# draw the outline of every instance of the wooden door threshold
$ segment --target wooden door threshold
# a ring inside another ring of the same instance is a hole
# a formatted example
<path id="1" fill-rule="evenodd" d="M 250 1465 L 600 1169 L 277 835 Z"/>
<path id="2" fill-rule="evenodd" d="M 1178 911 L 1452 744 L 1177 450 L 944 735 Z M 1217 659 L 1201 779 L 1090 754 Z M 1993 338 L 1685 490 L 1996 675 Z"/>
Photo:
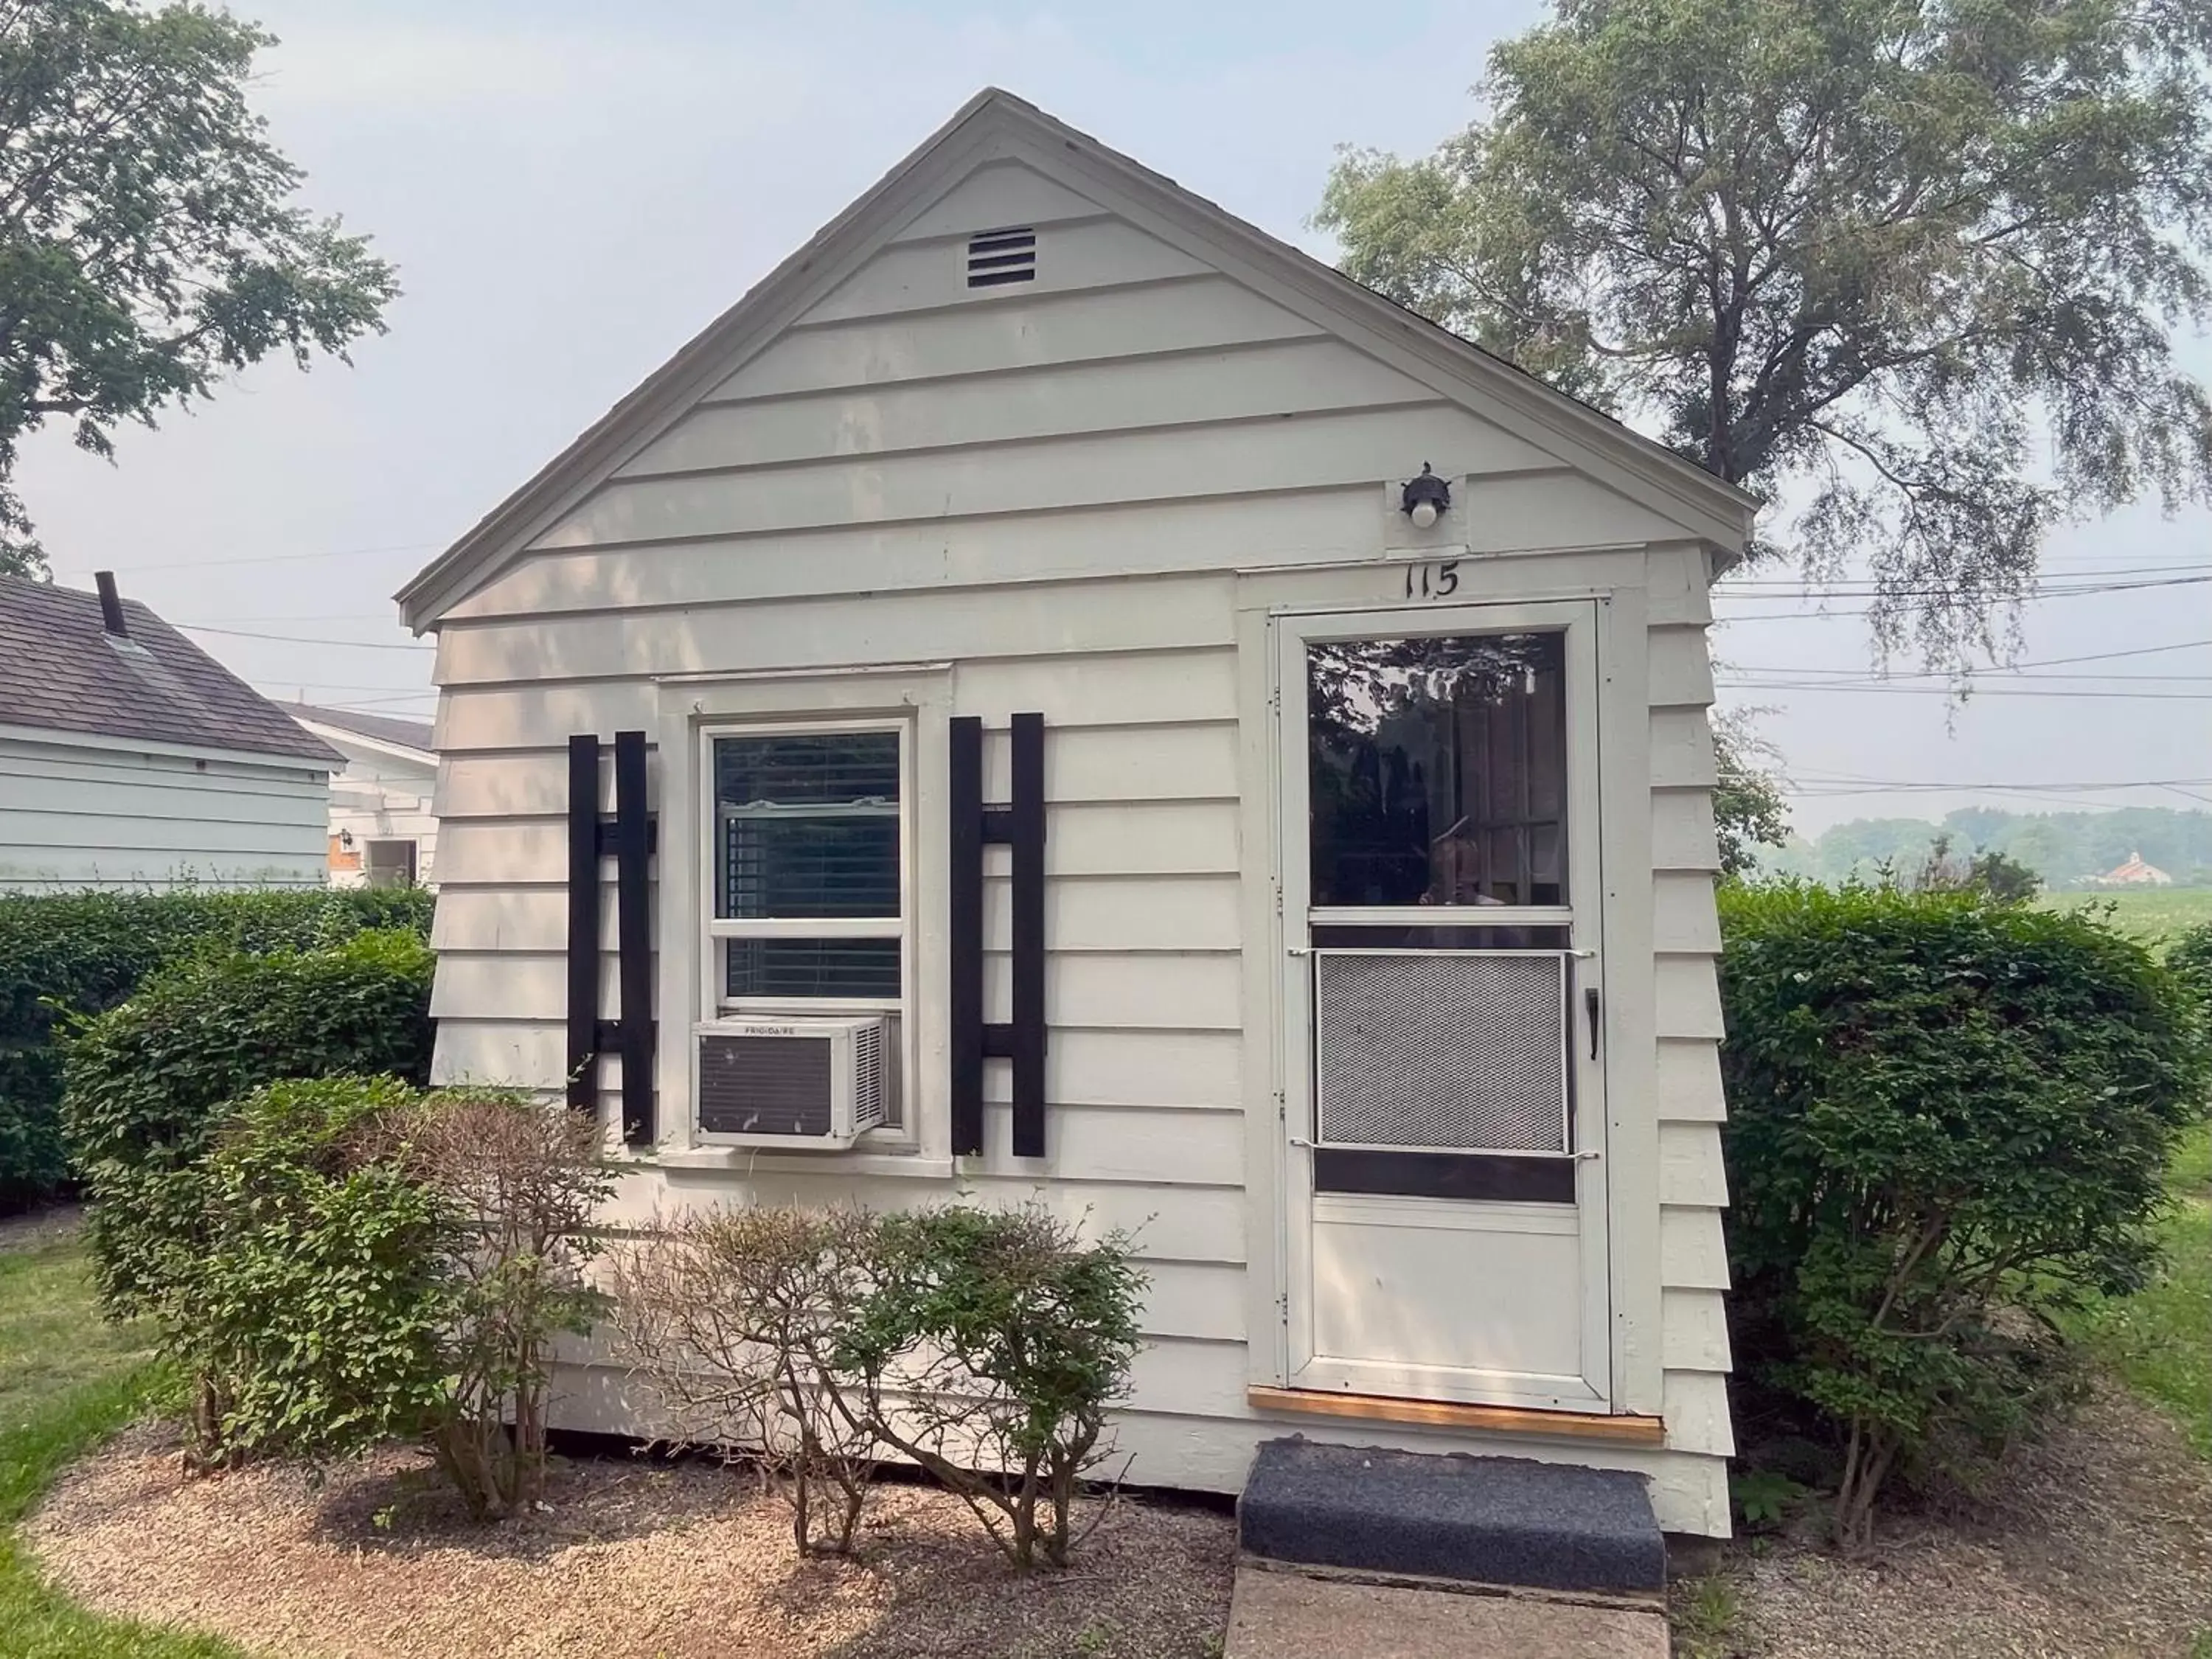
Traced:
<path id="1" fill-rule="evenodd" d="M 1515 1434 L 1536 1437 L 1585 1439 L 1650 1446 L 1664 1444 L 1664 1420 L 1660 1417 L 1528 1409 L 1251 1385 L 1247 1389 L 1247 1404 L 1255 1411 L 1402 1424 L 1492 1434 Z"/>

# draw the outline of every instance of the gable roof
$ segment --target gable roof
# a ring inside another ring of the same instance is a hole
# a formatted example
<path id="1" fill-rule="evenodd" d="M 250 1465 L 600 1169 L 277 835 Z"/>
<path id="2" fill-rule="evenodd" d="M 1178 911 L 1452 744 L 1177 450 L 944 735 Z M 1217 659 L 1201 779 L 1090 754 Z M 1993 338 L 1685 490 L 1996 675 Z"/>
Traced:
<path id="1" fill-rule="evenodd" d="M 1627 495 L 1653 504 L 1732 556 L 1747 542 L 1759 498 L 1356 282 L 1003 89 L 985 90 L 398 591 L 395 597 L 408 625 L 420 632 L 505 563 L 749 356 L 758 352 L 960 179 L 986 161 L 1014 158 L 1069 186 L 1483 414 L 1510 413 L 1518 435 Z"/>
<path id="2" fill-rule="evenodd" d="M 382 744 L 419 751 L 427 758 L 434 758 L 432 724 L 323 706 L 297 703 L 284 705 L 287 712 L 296 720 L 312 726 L 320 726 L 368 739 Z"/>
<path id="3" fill-rule="evenodd" d="M 326 766 L 342 761 L 340 757 L 137 600 L 122 601 L 130 640 L 120 641 L 106 634 L 99 595 L 12 576 L 0 578 L 0 726 L 149 741 L 198 748 L 298 759 Z"/>

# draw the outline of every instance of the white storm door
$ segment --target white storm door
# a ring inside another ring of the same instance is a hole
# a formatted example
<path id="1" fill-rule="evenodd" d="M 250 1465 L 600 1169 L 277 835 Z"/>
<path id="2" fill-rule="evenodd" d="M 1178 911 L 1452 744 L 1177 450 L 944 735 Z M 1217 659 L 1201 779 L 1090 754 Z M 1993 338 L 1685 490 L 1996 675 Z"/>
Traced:
<path id="1" fill-rule="evenodd" d="M 1598 776 L 1597 605 L 1573 602 L 1277 618 L 1283 975 L 1288 1377 L 1291 1388 L 1543 1409 L 1604 1411 L 1611 1401 Z"/>

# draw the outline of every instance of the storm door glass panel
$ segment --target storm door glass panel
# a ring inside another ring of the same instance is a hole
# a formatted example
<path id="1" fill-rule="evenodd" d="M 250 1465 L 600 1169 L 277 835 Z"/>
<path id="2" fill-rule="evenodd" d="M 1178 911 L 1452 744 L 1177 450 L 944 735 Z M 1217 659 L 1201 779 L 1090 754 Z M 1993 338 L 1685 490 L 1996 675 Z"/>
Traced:
<path id="1" fill-rule="evenodd" d="M 726 994 L 734 998 L 897 998 L 901 994 L 900 734 L 893 730 L 717 738 L 714 744 L 717 920 L 787 924 L 763 935 L 726 939 Z M 834 923 L 811 938 L 803 923 Z M 882 934 L 871 937 L 866 922 L 882 922 Z"/>
<path id="2" fill-rule="evenodd" d="M 1307 690 L 1312 905 L 1317 908 L 1437 905 L 1561 906 L 1566 903 L 1567 772 L 1564 633 L 1552 632 L 1316 643 L 1309 647 Z"/>

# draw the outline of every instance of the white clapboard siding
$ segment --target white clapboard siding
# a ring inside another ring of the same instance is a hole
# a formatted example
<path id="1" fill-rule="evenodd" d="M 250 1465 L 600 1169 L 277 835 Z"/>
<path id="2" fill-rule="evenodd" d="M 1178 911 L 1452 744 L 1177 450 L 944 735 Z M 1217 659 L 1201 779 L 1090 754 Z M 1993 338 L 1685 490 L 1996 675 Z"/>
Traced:
<path id="1" fill-rule="evenodd" d="M 1712 958 L 1704 955 L 1661 956 L 1655 958 L 1655 1018 L 1656 1032 L 1662 1037 L 1719 1039 L 1723 1034 L 1723 1024 Z"/>
<path id="2" fill-rule="evenodd" d="M 1145 289 L 1089 293 L 1037 292 L 1032 285 L 1017 297 L 1000 294 L 997 303 L 907 318 L 894 332 L 865 322 L 796 329 L 784 335 L 717 387 L 708 400 L 759 399 L 831 390 L 1016 371 L 1129 356 L 1144 356 L 1320 336 L 1316 326 L 1228 280 L 1215 276 L 1177 285 L 1172 305 L 1162 306 L 1158 290 Z"/>
<path id="3" fill-rule="evenodd" d="M 703 605 L 837 593 L 874 595 L 918 588 L 979 586 L 1334 562 L 1351 557 L 1378 557 L 1406 533 L 1370 482 L 1320 483 L 1307 480 L 1233 498 L 1069 506 L 994 517 L 806 527 L 739 541 L 681 538 L 612 549 L 547 550 L 511 567 L 451 611 L 453 620 Z M 1630 545 L 1670 527 L 1647 509 L 1565 471 L 1495 474 L 1463 485 L 1454 520 L 1470 553 L 1500 554 Z M 1463 591 L 1474 594 L 1481 566 L 1462 566 Z"/>
<path id="4" fill-rule="evenodd" d="M 1662 953 L 1717 955 L 1721 945 L 1712 880 L 1701 871 L 1663 871 L 1654 873 L 1654 947 Z"/>
<path id="5" fill-rule="evenodd" d="M 1705 629 L 1694 624 L 1652 627 L 1649 631 L 1650 700 L 1652 708 L 1706 707 L 1714 701 L 1713 677 Z"/>
<path id="6" fill-rule="evenodd" d="M 1660 1176 L 1659 1190 L 1662 1205 L 1724 1208 L 1729 1200 L 1717 1128 L 1712 1124 L 1662 1122 L 1659 1131 Z"/>
<path id="7" fill-rule="evenodd" d="M 1048 721 L 1048 768 L 1056 733 L 1079 724 L 1131 725 L 1174 721 L 1234 721 L 1238 714 L 1233 652 L 1219 650 L 1100 653 L 1073 658 L 995 657 L 963 660 L 955 669 L 957 713 L 982 718 L 989 727 L 1003 724 L 1014 712 L 1041 711 Z"/>
<path id="8" fill-rule="evenodd" d="M 593 732 L 608 739 L 619 729 L 653 731 L 659 717 L 655 689 L 648 680 L 628 679 L 583 684 L 536 684 L 525 673 L 519 684 L 496 688 L 442 686 L 434 739 L 441 757 L 472 751 L 557 750 L 565 767 L 565 748 L 570 735 Z M 658 765 L 648 767 L 648 787 L 657 787 Z"/>
<path id="9" fill-rule="evenodd" d="M 787 1160 L 775 1167 L 750 1169 L 740 1185 L 726 1170 L 644 1165 L 623 1184 L 603 1218 L 612 1226 L 644 1227 L 656 1219 L 748 1202 L 769 1206 L 854 1204 L 880 1211 L 897 1211 L 959 1201 L 998 1207 L 1037 1206 L 1094 1237 L 1117 1231 L 1129 1236 L 1135 1254 L 1145 1260 L 1240 1266 L 1245 1259 L 1243 1192 L 1235 1187 L 1103 1180 L 1060 1173 L 1046 1180 L 1033 1170 L 1008 1176 L 964 1170 L 957 1190 L 948 1183 L 884 1174 L 811 1173 L 790 1168 Z"/>
<path id="10" fill-rule="evenodd" d="M 226 757 L 155 754 L 69 742 L 58 734 L 55 742 L 0 739 L 0 890 L 32 891 L 197 883 L 210 885 L 321 885 L 326 878 L 330 793 L 326 773 L 304 763 L 262 764 Z"/>
<path id="11" fill-rule="evenodd" d="M 1160 358 L 1117 358 L 1006 376 L 862 388 L 767 401 L 700 405 L 619 471 L 625 479 L 690 471 L 817 463 L 832 457 L 881 455 L 1127 430 L 1308 415 L 1317 411 L 1434 403 L 1434 392 L 1337 341 L 1319 337 Z"/>
<path id="12" fill-rule="evenodd" d="M 1218 719 L 1150 726 L 1054 726 L 1046 743 L 1046 799 L 1054 802 L 1237 799 L 1236 726 L 1231 720 Z M 566 746 L 532 752 L 448 756 L 441 764 L 435 797 L 438 814 L 447 819 L 550 815 L 566 812 L 568 781 Z M 992 799 L 1007 799 L 1009 740 L 1002 716 L 985 733 L 986 792 Z M 1170 715 L 1176 705 L 1158 698 L 1151 707 L 1111 708 L 1115 715 Z M 602 765 L 599 780 L 599 810 L 613 811 L 612 768 Z M 1176 676 L 1179 664 L 1155 656 L 1137 659 L 1158 673 Z M 1193 703 L 1200 707 L 1209 689 L 1193 685 Z M 1193 664 L 1192 679 L 1205 676 L 1202 664 Z"/>
<path id="13" fill-rule="evenodd" d="M 1656 1521 L 1664 1531 L 1694 1534 L 1726 1534 L 1729 1505 L 1724 1462 L 1578 1439 L 1547 1440 L 1521 1436 L 1440 1436 L 1413 1427 L 1360 1424 L 1358 1444 L 1408 1451 L 1468 1450 L 1579 1466 L 1623 1469 L 1645 1476 Z M 1114 1467 L 1131 1483 L 1230 1494 L 1240 1491 L 1261 1443 L 1295 1433 L 1321 1433 L 1315 1419 L 1251 1414 L 1238 1398 L 1238 1415 L 1228 1417 L 1150 1409 L 1150 1393 L 1113 1417 Z M 656 1421 L 659 1405 L 625 1366 L 599 1364 L 562 1368 L 548 1407 L 552 1426 L 566 1430 L 629 1435 Z M 1147 1380 L 1172 1382 L 1169 1368 L 1148 1364 Z M 1218 1345 L 1231 1356 L 1242 1353 L 1234 1345 Z"/>
<path id="14" fill-rule="evenodd" d="M 1662 1363 L 1668 1370 L 1727 1372 L 1733 1365 L 1723 1293 L 1710 1290 L 1670 1289 L 1664 1292 L 1662 1305 Z"/>
<path id="15" fill-rule="evenodd" d="M 1726 1290 L 1729 1282 L 1721 1214 L 1715 1209 L 1664 1206 L 1661 1212 L 1661 1274 L 1662 1285 L 1671 1288 Z"/>
<path id="16" fill-rule="evenodd" d="M 1054 1025 L 1101 1030 L 1136 1029 L 1235 1031 L 1240 1030 L 1241 970 L 1237 957 L 1218 953 L 1156 953 L 1136 957 L 1097 953 L 1048 953 L 1046 963 L 1046 994 Z M 568 965 L 565 955 L 500 949 L 464 950 L 448 947 L 440 956 L 431 1011 L 438 1019 L 514 1019 L 566 1007 Z M 986 1016 L 1004 1019 L 1010 1001 L 1011 963 L 1002 954 L 986 960 Z M 602 953 L 600 1011 L 611 1015 L 619 1008 L 615 956 Z"/>
<path id="17" fill-rule="evenodd" d="M 1051 1031 L 1046 1065 L 1046 1091 L 1050 1100 L 1071 1104 L 1121 1105 L 1234 1110 L 1239 1108 L 1241 1046 L 1231 1033 L 1176 1029 L 1055 1029 Z M 536 1089 L 558 1089 L 566 1075 L 565 1029 L 556 1012 L 526 1019 L 473 1018 L 450 1022 L 441 1030 L 438 1058 L 441 1081 L 475 1081 Z M 1006 1099 L 1010 1085 L 1006 1068 L 995 1065 L 986 1067 L 985 1094 L 994 1101 Z"/>
<path id="18" fill-rule="evenodd" d="M 1724 1114 L 1717 1044 L 1707 1038 L 1661 1038 L 1656 1048 L 1656 1114 L 1661 1121 L 1718 1121 Z"/>
<path id="19" fill-rule="evenodd" d="M 811 465 L 609 483 L 533 544 L 549 549 L 708 536 L 762 536 L 823 525 L 932 520 L 1364 483 L 1404 469 L 1407 456 L 1445 455 L 1464 472 L 1554 471 L 1559 465 L 1543 451 L 1452 406 L 1316 415 L 1171 431 L 1146 430 L 929 453 L 834 460 Z"/>
<path id="20" fill-rule="evenodd" d="M 1234 873 L 1239 869 L 1237 811 L 1231 804 L 1213 802 L 1133 802 L 1113 805 L 1066 805 L 1053 809 L 1045 858 L 1046 875 L 1168 874 Z M 565 818 L 446 820 L 441 830 L 441 860 L 447 879 L 461 882 L 566 883 L 567 828 Z M 1003 866 L 1006 848 L 990 848 Z"/>
<path id="21" fill-rule="evenodd" d="M 116 819 L 153 826 L 179 823 L 217 823 L 241 826 L 323 826 L 327 814 L 313 793 L 297 789 L 245 792 L 224 788 L 220 780 L 185 786 L 166 779 L 157 786 L 116 770 L 105 776 L 45 776 L 0 768 L 0 811 L 21 817 L 22 834 L 42 833 L 79 818 Z M 99 836 L 99 826 L 88 826 L 88 834 Z M 108 845 L 137 844 L 109 840 Z"/>
<path id="22" fill-rule="evenodd" d="M 1650 717 L 1651 775 L 1655 787 L 1711 787 L 1717 780 L 1713 747 L 1706 714 L 1702 708 L 1653 708 Z"/>
<path id="23" fill-rule="evenodd" d="M 799 325 L 873 317 L 957 304 L 988 303 L 1000 290 L 967 288 L 964 245 L 957 243 L 893 244 L 804 314 Z M 1110 219 L 1069 223 L 1040 238 L 1036 277 L 1027 288 L 1036 292 L 1120 286 L 1211 274 L 1198 260 L 1122 222 Z"/>
<path id="24" fill-rule="evenodd" d="M 981 228 L 1018 226 L 1036 229 L 1061 221 L 1100 216 L 1104 210 L 1095 202 L 1018 161 L 1008 160 L 986 166 L 969 174 L 902 227 L 892 240 L 900 243 L 952 237 L 963 240 Z"/>
<path id="25" fill-rule="evenodd" d="M 1133 1029 L 1238 1031 L 1243 1028 L 1241 958 L 1232 953 L 1150 953 L 1140 956 L 1048 952 L 1044 990 L 1054 1024 L 1097 1030 Z M 985 963 L 985 1018 L 998 1020 L 1012 1018 L 1012 963 L 1007 955 L 988 953 Z"/>
<path id="26" fill-rule="evenodd" d="M 1715 1371 L 1670 1369 L 1665 1373 L 1664 1413 L 1668 1449 L 1716 1457 L 1731 1457 L 1735 1450 L 1724 1376 Z"/>
<path id="27" fill-rule="evenodd" d="M 837 665 L 932 661 L 986 654 L 1046 654 L 1226 646 L 1231 640 L 1230 578 L 1184 575 L 1120 585 L 1120 603 L 1086 604 L 1049 587 L 933 590 L 900 596 L 896 602 L 831 599 L 667 612 L 617 611 L 513 623 L 454 623 L 441 630 L 436 669 L 443 685 L 511 682 L 537 672 L 574 680 L 702 672 L 739 662 L 751 671 L 814 669 Z"/>
<path id="28" fill-rule="evenodd" d="M 1239 894 L 1234 879 L 1225 875 L 1177 877 L 1112 875 L 1064 878 L 1047 887 L 1046 935 L 1057 952 L 1235 951 L 1240 945 Z M 565 880 L 532 884 L 448 881 L 441 889 L 433 925 L 432 944 L 440 950 L 558 952 L 567 947 L 568 902 Z M 1010 881 L 1002 875 L 986 882 L 985 938 L 1003 944 L 1011 935 Z M 600 948 L 617 948 L 618 903 L 611 880 L 602 883 Z M 655 915 L 652 933 L 657 948 L 659 919 Z"/>
<path id="29" fill-rule="evenodd" d="M 1652 799 L 1653 823 L 1652 843 L 1655 872 L 1686 871 L 1716 873 L 1720 866 L 1709 786 L 1655 788 Z"/>

